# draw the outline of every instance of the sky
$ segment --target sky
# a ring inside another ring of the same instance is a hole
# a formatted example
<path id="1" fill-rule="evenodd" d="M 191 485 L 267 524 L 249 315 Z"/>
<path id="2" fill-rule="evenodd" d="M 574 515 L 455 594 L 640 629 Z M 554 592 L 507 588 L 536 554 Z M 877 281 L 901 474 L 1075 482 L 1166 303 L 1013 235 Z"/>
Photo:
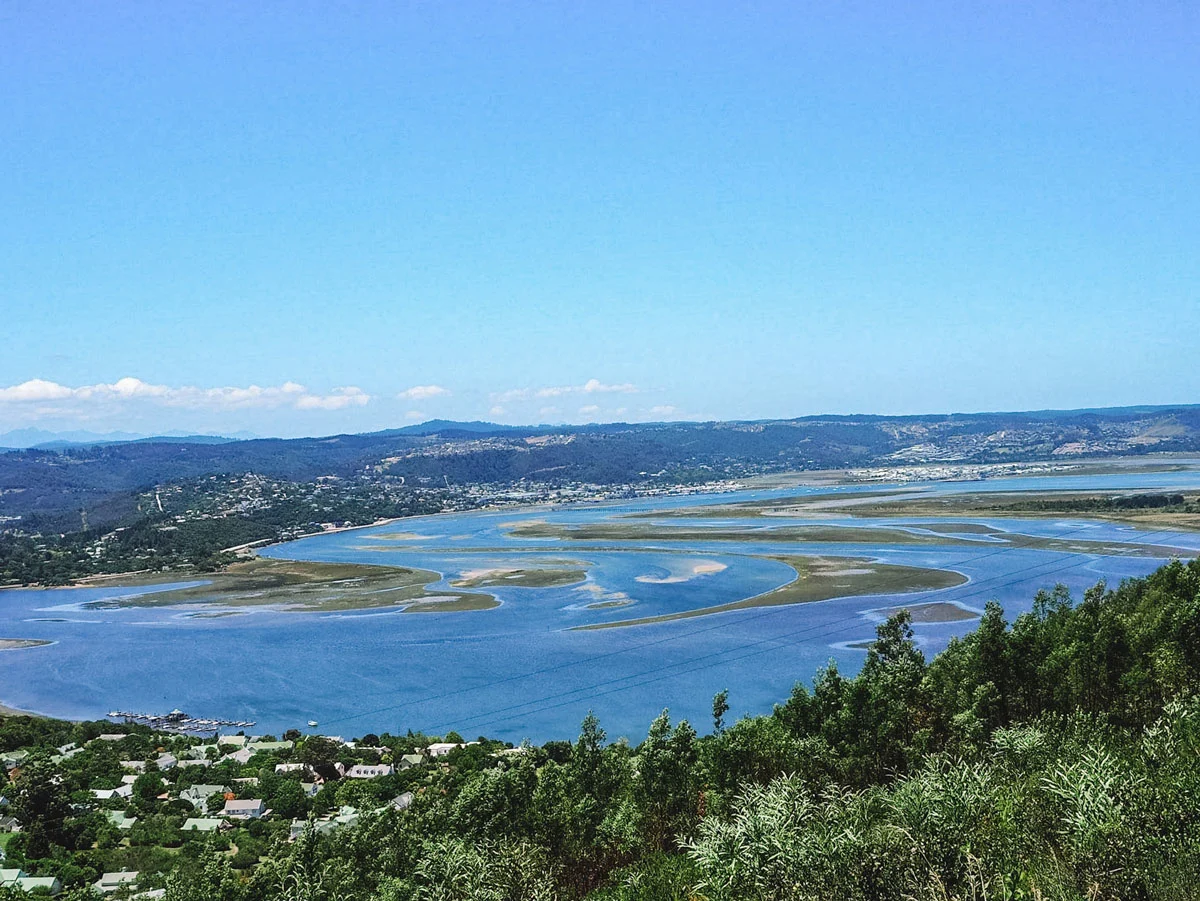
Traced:
<path id="1" fill-rule="evenodd" d="M 434 418 L 522 423 L 775 418 L 824 413 L 918 413 L 1200 402 L 1200 5 L 1191 2 L 639 3 L 277 3 L 5 2 L 0 5 L 0 431 L 28 428 L 305 435 L 390 428 Z"/>

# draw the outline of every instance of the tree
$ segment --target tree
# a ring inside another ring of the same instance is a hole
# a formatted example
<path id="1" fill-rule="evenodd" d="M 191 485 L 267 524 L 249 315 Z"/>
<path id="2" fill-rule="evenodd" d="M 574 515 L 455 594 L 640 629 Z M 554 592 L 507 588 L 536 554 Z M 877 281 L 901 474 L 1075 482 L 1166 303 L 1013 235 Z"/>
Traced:
<path id="1" fill-rule="evenodd" d="M 65 844 L 66 823 L 71 811 L 69 795 L 64 784 L 45 754 L 30 754 L 24 762 L 19 776 L 14 783 L 11 801 L 11 814 L 22 823 L 25 833 L 25 857 L 38 858 L 49 856 L 53 844 Z"/>
<path id="2" fill-rule="evenodd" d="M 696 733 L 685 719 L 671 731 L 668 711 L 664 710 L 652 723 L 647 738 L 638 749 L 636 785 L 645 820 L 645 832 L 651 847 L 667 849 L 676 835 L 690 827 L 695 817 L 697 796 L 695 781 L 696 753 Z"/>
<path id="3" fill-rule="evenodd" d="M 723 689 L 714 696 L 712 703 L 712 712 L 714 728 L 714 732 L 720 734 L 724 729 L 724 717 L 729 712 L 728 696 L 729 694 L 728 689 Z"/>

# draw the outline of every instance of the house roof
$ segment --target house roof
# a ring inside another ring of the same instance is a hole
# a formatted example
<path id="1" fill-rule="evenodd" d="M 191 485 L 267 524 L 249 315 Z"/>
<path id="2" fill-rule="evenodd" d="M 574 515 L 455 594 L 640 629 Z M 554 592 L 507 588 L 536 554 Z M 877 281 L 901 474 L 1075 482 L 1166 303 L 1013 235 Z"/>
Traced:
<path id="1" fill-rule="evenodd" d="M 224 806 L 226 810 L 248 810 L 261 808 L 264 804 L 263 799 L 249 799 L 245 800 L 227 800 Z"/>
<path id="2" fill-rule="evenodd" d="M 217 830 L 221 826 L 222 820 L 218 818 L 205 818 L 193 817 L 186 820 L 182 827 L 182 831 L 199 831 L 204 832 Z"/>

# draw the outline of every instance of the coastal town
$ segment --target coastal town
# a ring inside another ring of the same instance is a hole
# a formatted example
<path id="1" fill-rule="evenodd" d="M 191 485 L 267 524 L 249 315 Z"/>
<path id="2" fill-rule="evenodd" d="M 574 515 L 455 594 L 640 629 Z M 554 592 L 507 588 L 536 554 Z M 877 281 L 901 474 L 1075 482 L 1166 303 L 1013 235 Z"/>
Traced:
<path id="1" fill-rule="evenodd" d="M 368 735 L 355 739 L 291 731 L 281 736 L 226 733 L 204 738 L 175 731 L 157 731 L 131 722 L 66 724 L 22 718 L 0 719 L 0 747 L 11 746 L 24 729 L 25 747 L 0 751 L 0 886 L 37 896 L 54 896 L 73 888 L 116 899 L 165 897 L 165 874 L 176 866 L 175 858 L 213 852 L 227 858 L 234 871 L 250 871 L 276 846 L 330 835 L 359 824 L 364 817 L 402 817 L 413 802 L 462 770 L 507 766 L 543 751 L 481 739 L 469 742 L 454 734 L 445 737 Z M 46 860 L 46 849 L 61 842 L 88 850 L 64 860 Z M 51 747 L 45 743 L 69 735 L 74 738 Z"/>

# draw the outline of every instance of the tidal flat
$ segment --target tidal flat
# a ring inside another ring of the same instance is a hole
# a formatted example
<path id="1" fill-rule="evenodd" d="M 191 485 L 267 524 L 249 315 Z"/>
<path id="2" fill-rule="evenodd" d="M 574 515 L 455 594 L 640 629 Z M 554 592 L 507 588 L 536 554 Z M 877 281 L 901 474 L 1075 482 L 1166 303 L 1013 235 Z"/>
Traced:
<path id="1" fill-rule="evenodd" d="M 231 565 L 224 571 L 206 575 L 202 584 L 91 602 L 90 607 L 162 607 L 192 604 L 206 604 L 223 607 L 269 606 L 292 612 L 332 612 L 401 607 L 407 612 L 485 610 L 499 605 L 499 601 L 489 594 L 448 591 L 428 587 L 442 579 L 441 574 L 429 570 L 355 563 L 306 562 L 274 558 L 255 558 Z"/>
<path id="2" fill-rule="evenodd" d="M 881 594 L 900 594 L 949 588 L 966 583 L 967 577 L 955 571 L 882 563 L 866 558 L 785 555 L 768 558 L 791 566 L 796 575 L 793 580 L 775 589 L 734 602 L 648 617 L 592 624 L 578 627 L 578 631 L 608 629 L 667 622 L 753 608 L 810 603 L 829 599 Z"/>
<path id="3" fill-rule="evenodd" d="M 31 639 L 0 639 L 0 651 L 11 650 L 19 650 L 47 646 L 53 643 L 51 641 Z"/>

